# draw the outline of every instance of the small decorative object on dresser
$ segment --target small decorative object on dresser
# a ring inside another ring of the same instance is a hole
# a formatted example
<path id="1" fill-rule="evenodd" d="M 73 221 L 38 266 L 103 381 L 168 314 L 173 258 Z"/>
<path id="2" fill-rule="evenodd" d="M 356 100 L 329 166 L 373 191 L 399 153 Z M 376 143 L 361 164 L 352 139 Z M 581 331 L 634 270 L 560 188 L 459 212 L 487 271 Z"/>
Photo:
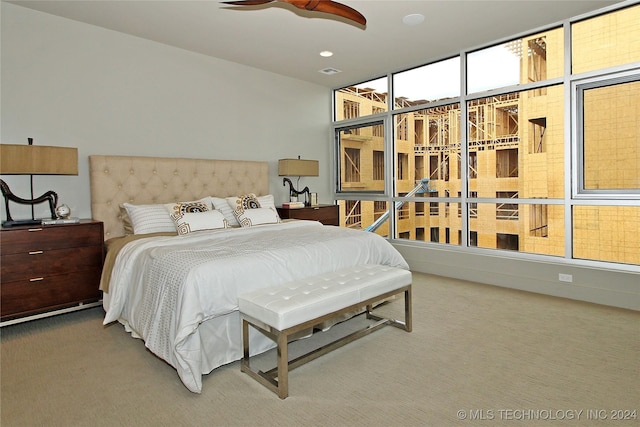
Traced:
<path id="1" fill-rule="evenodd" d="M 340 225 L 339 218 L 339 205 L 317 205 L 317 206 L 298 208 L 293 208 L 293 209 L 284 207 L 284 206 L 277 208 L 278 213 L 281 219 L 290 219 L 313 220 L 318 221 L 325 225 L 331 225 L 338 226 Z"/>
<path id="2" fill-rule="evenodd" d="M 55 211 L 57 218 L 62 219 L 66 219 L 70 217 L 71 213 L 71 211 L 69 207 L 65 204 L 60 204 L 62 205 L 57 206 Z"/>
<path id="3" fill-rule="evenodd" d="M 78 224 L 41 226 L 17 226 L 1 229 L 0 248 L 0 326 L 4 326 L 51 315 L 100 305 L 102 294 L 99 288 L 104 253 L 103 222 L 82 219 Z"/>

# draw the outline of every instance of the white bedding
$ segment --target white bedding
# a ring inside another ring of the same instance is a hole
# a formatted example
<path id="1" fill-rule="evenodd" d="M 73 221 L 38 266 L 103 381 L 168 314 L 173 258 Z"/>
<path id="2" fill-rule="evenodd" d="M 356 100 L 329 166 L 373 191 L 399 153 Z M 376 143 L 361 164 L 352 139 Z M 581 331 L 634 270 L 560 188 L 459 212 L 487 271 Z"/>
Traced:
<path id="1" fill-rule="evenodd" d="M 293 221 L 278 224 L 239 229 L 202 231 L 181 236 L 166 236 L 141 239 L 130 242 L 120 252 L 113 267 L 108 293 L 104 297 L 105 316 L 104 325 L 118 320 L 135 336 L 143 339 L 150 350 L 173 366 L 188 389 L 197 393 L 201 391 L 202 375 L 225 363 L 240 359 L 242 352 L 237 295 L 254 289 L 263 288 L 357 264 L 381 264 L 408 269 L 408 265 L 396 249 L 387 241 L 374 233 L 324 225 L 311 221 Z M 261 334 L 253 334 L 251 347 L 257 353 L 272 347 L 273 343 Z"/>

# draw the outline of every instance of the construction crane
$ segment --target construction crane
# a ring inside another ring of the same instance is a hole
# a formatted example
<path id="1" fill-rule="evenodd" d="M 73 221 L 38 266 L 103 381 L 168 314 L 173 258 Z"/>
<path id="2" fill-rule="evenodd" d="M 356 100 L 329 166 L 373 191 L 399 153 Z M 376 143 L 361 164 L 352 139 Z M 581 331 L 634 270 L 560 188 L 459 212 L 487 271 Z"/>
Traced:
<path id="1" fill-rule="evenodd" d="M 438 192 L 435 190 L 429 189 L 429 178 L 422 178 L 419 182 L 414 189 L 407 193 L 405 197 L 411 197 L 417 194 L 431 193 Z M 373 232 L 379 228 L 389 217 L 389 212 L 388 210 L 369 226 L 363 231 Z M 395 201 L 395 212 L 399 209 L 404 205 L 405 201 Z"/>

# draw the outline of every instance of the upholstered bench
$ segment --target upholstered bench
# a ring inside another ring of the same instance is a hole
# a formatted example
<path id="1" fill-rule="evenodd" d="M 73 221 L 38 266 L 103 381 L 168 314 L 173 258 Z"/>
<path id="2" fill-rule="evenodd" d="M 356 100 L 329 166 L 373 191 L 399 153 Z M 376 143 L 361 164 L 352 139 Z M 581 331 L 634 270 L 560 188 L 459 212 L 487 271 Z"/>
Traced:
<path id="1" fill-rule="evenodd" d="M 315 276 L 287 283 L 283 285 L 251 292 L 239 296 L 239 308 L 242 320 L 243 346 L 243 357 L 241 361 L 241 371 L 246 373 L 277 394 L 282 400 L 288 396 L 288 372 L 318 357 L 372 332 L 386 325 L 392 325 L 410 332 L 412 327 L 411 296 L 411 286 L 412 276 L 410 271 L 381 265 L 360 265 L 329 273 Z M 290 361 L 288 359 L 288 344 L 292 335 L 340 315 L 362 309 L 366 310 L 366 318 L 376 321 L 364 328 Z M 258 330 L 277 343 L 277 367 L 267 372 L 253 370 L 250 364 L 249 347 L 249 325 Z M 380 317 L 372 312 L 373 304 L 404 292 L 405 314 L 404 321 Z"/>

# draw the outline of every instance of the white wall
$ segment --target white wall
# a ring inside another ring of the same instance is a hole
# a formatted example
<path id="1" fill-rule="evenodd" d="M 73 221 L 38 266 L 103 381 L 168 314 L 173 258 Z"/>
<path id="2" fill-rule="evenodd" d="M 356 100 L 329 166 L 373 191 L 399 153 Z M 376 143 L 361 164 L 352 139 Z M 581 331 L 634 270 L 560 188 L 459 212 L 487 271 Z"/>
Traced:
<path id="1" fill-rule="evenodd" d="M 48 190 L 57 191 L 61 202 L 70 205 L 74 216 L 91 217 L 87 155 L 95 154 L 141 155 L 270 161 L 270 188 L 278 201 L 282 201 L 289 195 L 277 173 L 277 159 L 298 156 L 320 160 L 320 177 L 302 179 L 300 183 L 319 193 L 320 202 L 330 202 L 330 148 L 328 143 L 331 93 L 327 88 L 93 26 L 1 2 L 1 142 L 7 144 L 26 144 L 28 136 L 34 138 L 34 144 L 77 147 L 79 155 L 79 177 L 34 176 L 34 194 L 38 196 Z M 29 176 L 1 176 L 17 196 L 29 197 Z M 30 218 L 29 208 L 11 203 L 13 219 Z M 46 216 L 48 211 L 45 203 L 37 206 L 36 216 Z"/>
<path id="2" fill-rule="evenodd" d="M 447 245 L 438 247 L 419 245 L 396 241 L 394 245 L 407 261 L 412 271 L 422 272 L 537 293 L 636 310 L 640 310 L 640 276 L 637 272 L 600 268 L 562 259 L 552 260 L 548 258 L 537 260 L 511 257 L 501 251 L 477 251 L 473 252 Z M 569 283 L 560 281 L 558 275 L 562 273 L 571 275 L 573 281 Z"/>

